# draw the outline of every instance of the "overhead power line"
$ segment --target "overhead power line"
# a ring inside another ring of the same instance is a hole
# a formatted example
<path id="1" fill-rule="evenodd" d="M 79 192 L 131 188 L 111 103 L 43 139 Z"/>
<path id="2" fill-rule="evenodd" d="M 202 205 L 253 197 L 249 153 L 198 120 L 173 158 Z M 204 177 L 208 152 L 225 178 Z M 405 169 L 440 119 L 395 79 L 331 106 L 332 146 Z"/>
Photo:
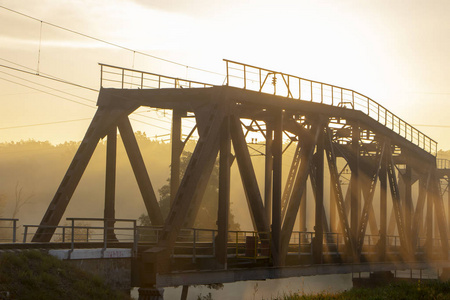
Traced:
<path id="1" fill-rule="evenodd" d="M 80 99 L 85 100 L 89 102 L 95 103 L 95 101 L 94 100 L 83 97 L 70 93 L 66 92 L 62 90 L 50 87 L 43 84 L 38 83 L 33 81 L 22 78 L 23 77 L 13 75 L 6 72 L 4 72 L 0 71 L 0 73 L 5 74 L 12 77 L 37 85 L 62 93 L 70 96 L 75 97 Z"/>
<path id="2" fill-rule="evenodd" d="M 81 119 L 67 120 L 51 122 L 34 124 L 22 125 L 6 127 L 1 127 L 0 130 L 13 129 L 21 128 L 32 127 L 57 124 L 64 123 L 75 122 L 89 120 L 93 119 L 91 118 L 83 118 Z"/>
<path id="3" fill-rule="evenodd" d="M 184 64 L 171 60 L 166 59 L 153 55 L 143 52 L 135 50 L 130 48 L 95 37 L 73 30 L 51 23 L 44 21 L 26 14 L 17 11 L 0 5 L 0 8 L 14 13 L 22 16 L 42 23 L 74 34 L 82 36 L 86 38 L 94 40 L 111 46 L 135 53 L 155 59 L 187 68 L 212 74 L 223 76 L 223 74 L 200 68 L 194 67 Z"/>
<path id="4" fill-rule="evenodd" d="M 90 90 L 96 92 L 98 92 L 98 90 L 84 86 L 71 82 L 65 80 L 50 76 L 48 76 L 23 70 L 16 68 L 0 64 L 0 68 L 1 67 L 24 73 L 36 76 L 43 77 L 43 78 L 55 81 L 62 83 L 67 84 L 78 87 Z M 0 60 L 4 60 L 2 59 L 0 58 Z"/>
<path id="5" fill-rule="evenodd" d="M 92 108 L 96 108 L 95 106 L 89 105 L 81 102 L 58 95 L 36 88 L 14 81 L 4 78 L 0 77 L 0 80 L 3 80 L 12 83 L 22 86 L 47 94 L 63 99 L 67 101 L 73 102 L 78 104 Z"/>

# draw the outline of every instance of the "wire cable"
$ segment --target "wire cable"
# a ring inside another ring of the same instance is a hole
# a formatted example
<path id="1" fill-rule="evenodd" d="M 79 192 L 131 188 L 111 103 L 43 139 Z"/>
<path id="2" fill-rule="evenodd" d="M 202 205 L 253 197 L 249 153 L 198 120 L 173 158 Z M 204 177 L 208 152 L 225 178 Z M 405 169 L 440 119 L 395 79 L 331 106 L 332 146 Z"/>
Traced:
<path id="1" fill-rule="evenodd" d="M 35 73 L 27 71 L 12 67 L 0 64 L 0 68 L 1 67 L 28 74 L 45 78 L 51 80 L 66 84 L 90 90 L 95 92 L 99 92 L 99 90 L 91 88 L 74 83 L 61 79 L 54 77 L 49 76 Z M 0 60 L 4 60 L 5 59 L 1 59 L 0 57 Z"/>
<path id="2" fill-rule="evenodd" d="M 181 63 L 166 59 L 156 56 L 143 52 L 139 51 L 114 43 L 98 38 L 70 29 L 51 23 L 44 21 L 26 14 L 17 11 L 4 6 L 0 5 L 0 8 L 22 16 L 42 23 L 59 29 L 65 31 L 78 35 L 115 47 L 145 56 L 162 61 L 184 67 L 190 68 L 195 70 L 217 75 L 224 76 L 224 74 L 222 74 L 208 70 L 194 67 L 186 65 Z"/>
<path id="3" fill-rule="evenodd" d="M 5 127 L 1 127 L 0 130 L 13 129 L 31 127 L 40 126 L 57 124 L 82 121 L 89 120 L 93 119 L 91 118 L 80 118 L 82 119 L 67 120 L 51 122 L 43 123 L 32 124 L 13 126 Z"/>
<path id="4" fill-rule="evenodd" d="M 2 73 L 10 76 L 27 82 L 44 87 L 45 87 L 52 90 L 68 95 L 84 100 L 94 103 L 96 103 L 96 101 L 91 99 L 86 98 L 73 94 L 63 91 L 59 89 L 53 88 L 46 85 L 35 82 L 22 78 L 23 77 L 13 75 L 6 72 L 0 71 L 0 73 Z"/>
<path id="5" fill-rule="evenodd" d="M 7 79 L 0 77 L 0 80 L 2 80 L 19 85 L 31 89 L 47 94 L 69 101 L 75 103 L 92 108 L 97 108 L 94 106 L 90 105 L 74 100 L 51 93 L 40 89 L 25 85 L 25 84 L 20 83 Z"/>

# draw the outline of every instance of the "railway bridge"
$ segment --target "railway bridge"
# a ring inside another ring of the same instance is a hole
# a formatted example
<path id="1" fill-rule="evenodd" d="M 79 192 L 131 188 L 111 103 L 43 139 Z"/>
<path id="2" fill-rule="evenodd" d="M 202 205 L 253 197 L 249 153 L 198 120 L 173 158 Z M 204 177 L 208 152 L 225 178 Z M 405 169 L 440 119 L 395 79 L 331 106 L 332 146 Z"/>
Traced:
<path id="1" fill-rule="evenodd" d="M 106 188 L 104 220 L 108 237 L 114 238 L 116 153 L 118 130 L 123 142 L 153 227 L 146 232 L 155 235 L 148 244 L 142 243 L 137 255 L 137 283 L 143 290 L 172 285 L 202 284 L 243 280 L 361 271 L 385 271 L 400 268 L 424 268 L 428 265 L 448 266 L 449 245 L 443 193 L 448 189 L 448 171 L 446 162 L 437 160 L 437 143 L 377 102 L 353 90 L 232 61 L 226 60 L 226 82 L 221 86 L 101 64 L 101 88 L 98 99 L 98 109 L 73 160 L 32 239 L 34 243 L 50 242 L 99 141 L 107 136 Z M 163 216 L 128 116 L 140 107 L 148 107 L 172 111 L 171 144 L 170 210 L 167 219 Z M 233 232 L 229 230 L 230 196 L 230 170 L 235 164 L 238 168 L 253 226 L 252 232 Z M 217 229 L 191 229 L 201 206 L 202 199 L 216 160 L 219 166 Z M 255 171 L 249 138 L 253 133 L 264 146 L 264 181 Z M 198 135 L 198 140 L 184 175 L 180 177 L 180 158 L 184 147 L 195 131 Z M 182 136 L 182 122 L 187 118 L 196 122 L 187 137 Z M 288 147 L 295 149 L 292 160 L 288 162 L 284 154 Z M 313 220 L 313 231 L 307 232 L 306 219 Z M 291 165 L 283 179 L 283 162 Z M 314 215 L 307 215 L 307 207 L 314 207 Z"/>

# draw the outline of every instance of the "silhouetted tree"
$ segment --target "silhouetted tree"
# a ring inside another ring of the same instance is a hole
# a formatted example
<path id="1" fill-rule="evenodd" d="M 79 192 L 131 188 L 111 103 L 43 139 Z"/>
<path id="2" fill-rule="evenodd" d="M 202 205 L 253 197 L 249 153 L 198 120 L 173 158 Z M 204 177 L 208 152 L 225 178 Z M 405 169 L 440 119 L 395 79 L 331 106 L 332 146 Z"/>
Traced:
<path id="1" fill-rule="evenodd" d="M 201 206 L 194 224 L 194 227 L 199 228 L 206 228 L 213 229 L 217 228 L 216 222 L 217 218 L 218 203 L 219 169 L 218 161 L 216 161 L 203 197 Z M 167 183 L 158 190 L 160 198 L 159 201 L 160 206 L 163 216 L 166 218 L 170 209 L 170 178 L 168 178 Z M 180 167 L 180 178 L 182 178 L 193 153 L 185 151 L 181 156 Z M 235 222 L 233 213 L 230 210 L 229 219 L 229 230 L 239 230 L 240 228 L 239 224 Z M 138 220 L 140 225 L 145 226 L 150 226 L 151 223 L 147 215 L 143 214 Z"/>

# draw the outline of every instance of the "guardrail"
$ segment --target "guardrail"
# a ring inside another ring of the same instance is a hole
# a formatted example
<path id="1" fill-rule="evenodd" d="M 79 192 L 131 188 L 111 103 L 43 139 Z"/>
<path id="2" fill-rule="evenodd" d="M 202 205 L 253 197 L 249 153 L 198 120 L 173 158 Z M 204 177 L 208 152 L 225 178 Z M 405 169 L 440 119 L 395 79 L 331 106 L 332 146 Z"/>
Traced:
<path id="1" fill-rule="evenodd" d="M 55 228 L 55 232 L 53 236 L 52 242 L 70 243 L 70 249 L 73 251 L 76 247 L 76 243 L 103 243 L 103 250 L 113 243 L 124 242 L 128 242 L 133 244 L 133 253 L 137 255 L 137 248 L 138 244 L 136 220 L 132 219 L 116 219 L 94 218 L 68 218 L 65 220 L 70 221 L 71 225 L 55 226 L 31 225 L 23 225 L 24 229 L 23 238 L 23 243 L 28 243 L 28 238 L 34 235 L 33 228 L 40 228 L 44 227 L 51 228 Z M 81 222 L 89 221 L 102 222 L 104 226 L 93 226 L 84 224 L 80 225 L 76 225 L 76 222 Z M 115 226 L 115 222 L 131 223 L 132 227 L 119 227 Z"/>
<path id="2" fill-rule="evenodd" d="M 437 168 L 440 169 L 450 169 L 450 160 L 446 159 L 443 159 L 437 158 Z"/>
<path id="3" fill-rule="evenodd" d="M 137 70 L 119 67 L 100 63 L 101 69 L 101 78 L 100 82 L 102 87 L 126 89 L 151 89 L 174 88 L 200 88 L 213 87 L 213 85 L 201 82 L 194 81 L 156 74 Z"/>
<path id="4" fill-rule="evenodd" d="M 6 232 L 2 232 L 2 234 L 0 234 L 0 242 L 7 242 L 12 241 L 12 243 L 16 243 L 17 239 L 17 225 L 18 219 L 12 218 L 0 218 L 0 229 L 1 231 L 6 230 Z M 10 225 L 8 225 L 4 224 L 8 221 Z M 11 230 L 11 233 L 8 232 Z M 11 236 L 8 235 L 12 234 L 11 235 Z"/>
<path id="5" fill-rule="evenodd" d="M 65 243 L 70 245 L 69 249 L 72 251 L 80 245 L 86 247 L 86 243 L 100 243 L 104 250 L 112 246 L 116 247 L 123 243 L 131 243 L 133 255 L 137 255 L 139 245 L 153 245 L 159 242 L 162 230 L 162 226 L 137 226 L 134 219 L 73 218 L 67 218 L 71 225 L 55 226 L 48 226 L 56 229 L 54 237 L 51 243 Z M 217 230 L 209 229 L 186 228 L 181 230 L 171 254 L 175 257 L 183 256 L 188 257 L 195 263 L 198 258 L 215 257 Z M 270 259 L 271 232 L 241 231 L 228 231 L 227 253 L 235 258 L 250 259 Z M 315 232 L 293 231 L 289 245 L 289 255 L 313 255 Z M 333 254 L 341 254 L 346 245 L 342 233 L 323 233 L 323 241 L 324 253 Z M 364 240 L 365 254 L 376 253 L 376 246 L 380 239 L 380 235 L 366 235 Z M 386 246 L 388 251 L 397 252 L 401 246 L 399 236 L 386 236 Z M 23 244 L 31 244 L 28 238 L 34 234 L 32 229 L 42 227 L 41 225 L 23 225 L 24 229 L 23 238 Z M 422 237 L 417 239 L 415 251 L 421 252 L 427 245 L 428 239 Z M 83 224 L 77 226 L 76 222 L 102 222 L 104 226 L 94 226 Z M 431 246 L 441 247 L 441 239 L 433 238 Z M 129 223 L 130 227 L 114 227 L 115 222 Z"/>
<path id="6" fill-rule="evenodd" d="M 228 60 L 224 60 L 226 63 L 227 74 L 226 75 L 226 85 L 286 97 L 293 99 L 313 102 L 362 111 L 370 117 L 398 134 L 407 140 L 429 153 L 435 156 L 437 155 L 437 142 L 418 130 L 378 103 L 370 98 L 353 90 L 317 81 L 307 79 L 275 71 Z"/>

